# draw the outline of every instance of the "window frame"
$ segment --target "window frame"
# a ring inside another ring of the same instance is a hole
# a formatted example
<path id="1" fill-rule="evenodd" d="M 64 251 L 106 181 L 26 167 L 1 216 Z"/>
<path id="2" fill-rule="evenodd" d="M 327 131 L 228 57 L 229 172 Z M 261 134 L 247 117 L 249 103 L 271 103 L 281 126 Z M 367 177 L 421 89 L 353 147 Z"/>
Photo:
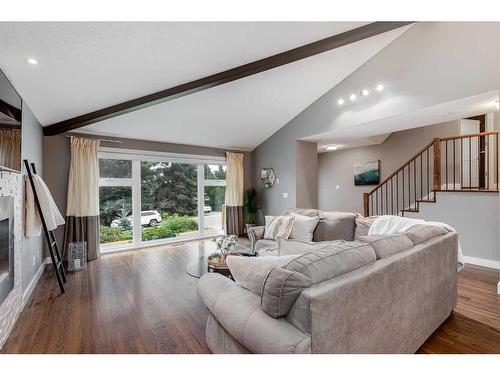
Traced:
<path id="1" fill-rule="evenodd" d="M 102 251 L 102 253 L 108 253 L 136 248 L 142 248 L 172 242 L 182 242 L 200 238 L 213 237 L 220 233 L 214 233 L 207 235 L 205 231 L 204 208 L 205 204 L 205 186 L 226 186 L 226 180 L 211 180 L 205 178 L 205 165 L 227 165 L 227 157 L 171 153 L 122 149 L 118 148 L 100 147 L 98 154 L 99 159 L 132 160 L 132 171 L 131 178 L 121 178 L 107 177 L 99 178 L 99 187 L 104 186 L 124 186 L 132 188 L 132 207 L 133 239 L 132 244 L 124 246 L 117 246 Z M 198 213 L 198 234 L 194 236 L 187 236 L 180 240 L 177 237 L 150 241 L 142 241 L 141 210 L 142 205 L 141 188 L 141 161 L 175 163 L 190 164 L 197 165 L 197 191 Z"/>

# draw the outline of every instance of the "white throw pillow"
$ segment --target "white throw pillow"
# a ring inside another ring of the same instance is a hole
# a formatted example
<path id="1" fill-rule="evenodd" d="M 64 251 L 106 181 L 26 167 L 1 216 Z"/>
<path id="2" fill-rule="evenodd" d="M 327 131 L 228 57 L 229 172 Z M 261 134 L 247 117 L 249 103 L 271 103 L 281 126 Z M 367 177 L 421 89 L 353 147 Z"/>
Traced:
<path id="1" fill-rule="evenodd" d="M 321 249 L 332 244 L 336 244 L 344 242 L 344 240 L 337 240 L 317 242 L 306 241 L 290 239 L 279 238 L 277 239 L 278 249 L 278 256 L 282 257 L 285 256 L 296 255 L 300 255 L 304 254 Z"/>
<path id="2" fill-rule="evenodd" d="M 265 228 L 264 239 L 272 240 L 276 240 L 277 237 L 289 238 L 293 225 L 295 217 L 290 215 L 284 216 L 265 216 Z"/>
<path id="3" fill-rule="evenodd" d="M 275 256 L 259 257 L 229 256 L 227 258 L 227 263 L 234 280 L 244 288 L 260 296 L 263 282 L 269 270 L 283 265 L 296 258 L 299 255 L 293 255 L 291 256 L 279 257 Z"/>
<path id="4" fill-rule="evenodd" d="M 305 241 L 313 241 L 313 234 L 316 227 L 319 221 L 319 216 L 311 217 L 306 216 L 294 213 L 291 213 L 292 216 L 294 216 L 294 220 L 291 232 L 289 238 L 294 239 Z"/>

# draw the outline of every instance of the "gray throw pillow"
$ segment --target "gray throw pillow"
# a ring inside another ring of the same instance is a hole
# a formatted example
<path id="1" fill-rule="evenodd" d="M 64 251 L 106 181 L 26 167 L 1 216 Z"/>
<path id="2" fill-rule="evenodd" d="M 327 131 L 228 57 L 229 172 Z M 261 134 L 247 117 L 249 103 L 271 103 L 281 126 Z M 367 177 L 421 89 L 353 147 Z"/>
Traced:
<path id="1" fill-rule="evenodd" d="M 354 238 L 355 221 L 356 215 L 355 213 L 339 212 L 322 212 L 320 216 L 320 221 L 319 221 L 313 236 L 313 241 L 317 242 L 324 241 L 338 240 L 342 239 L 348 241 L 352 241 Z"/>
<path id="2" fill-rule="evenodd" d="M 369 230 L 372 224 L 375 220 L 378 217 L 374 216 L 368 217 L 364 217 L 360 215 L 358 215 L 355 219 L 355 225 L 354 238 L 355 240 L 362 236 L 368 236 Z"/>

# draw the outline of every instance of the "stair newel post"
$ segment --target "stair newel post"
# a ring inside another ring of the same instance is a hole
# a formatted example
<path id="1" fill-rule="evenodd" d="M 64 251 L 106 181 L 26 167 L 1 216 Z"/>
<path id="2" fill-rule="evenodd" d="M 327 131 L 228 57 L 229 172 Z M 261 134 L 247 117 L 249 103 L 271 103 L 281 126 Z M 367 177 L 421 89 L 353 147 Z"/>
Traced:
<path id="1" fill-rule="evenodd" d="M 363 198 L 364 216 L 366 217 L 370 216 L 369 209 L 369 193 L 363 193 Z"/>
<path id="2" fill-rule="evenodd" d="M 433 186 L 433 190 L 438 191 L 441 189 L 441 150 L 440 146 L 441 142 L 439 138 L 435 138 L 433 142 L 434 156 Z"/>

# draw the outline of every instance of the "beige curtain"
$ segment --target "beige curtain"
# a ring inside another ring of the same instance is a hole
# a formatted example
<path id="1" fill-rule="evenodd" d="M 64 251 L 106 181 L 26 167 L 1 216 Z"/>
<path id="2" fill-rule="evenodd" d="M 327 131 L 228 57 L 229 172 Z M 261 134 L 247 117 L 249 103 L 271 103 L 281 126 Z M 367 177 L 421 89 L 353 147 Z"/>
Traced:
<path id="1" fill-rule="evenodd" d="M 0 129 L 0 166 L 6 167 L 12 169 L 19 170 L 21 166 L 21 134 L 20 130 L 16 129 Z"/>
<path id="2" fill-rule="evenodd" d="M 67 247 L 70 242 L 84 241 L 87 242 L 87 260 L 96 259 L 99 255 L 99 169 L 98 152 L 100 140 L 71 137 L 70 143 L 71 153 L 70 171 L 68 184 L 66 221 L 64 245 L 64 252 L 67 252 Z"/>
<path id="3" fill-rule="evenodd" d="M 225 199 L 226 210 L 225 214 L 226 222 L 226 233 L 240 236 L 244 234 L 243 198 L 244 191 L 243 190 L 244 183 L 243 154 L 240 154 L 227 152 L 226 188 Z"/>

